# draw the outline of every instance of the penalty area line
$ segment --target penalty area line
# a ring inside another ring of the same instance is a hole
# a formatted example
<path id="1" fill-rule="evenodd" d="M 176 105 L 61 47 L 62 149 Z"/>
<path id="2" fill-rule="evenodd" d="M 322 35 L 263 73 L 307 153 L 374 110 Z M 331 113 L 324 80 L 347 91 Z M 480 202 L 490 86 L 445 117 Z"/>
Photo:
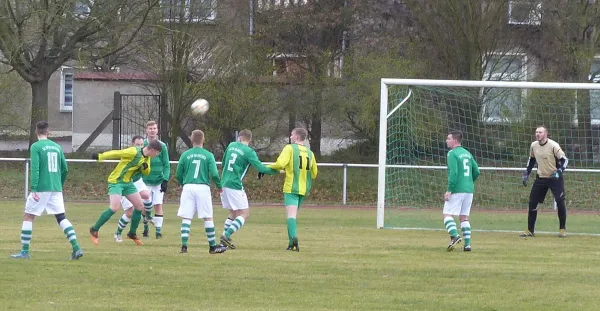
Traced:
<path id="1" fill-rule="evenodd" d="M 384 229 L 400 230 L 404 230 L 408 231 L 412 230 L 417 231 L 446 231 L 445 229 L 437 228 L 413 227 L 384 227 Z M 474 232 L 478 232 L 501 233 L 521 233 L 524 231 L 512 230 L 504 230 L 482 229 L 484 230 L 478 229 L 480 230 L 471 230 Z M 571 235 L 580 236 L 589 236 L 600 237 L 600 233 L 587 233 L 567 232 L 567 236 Z M 535 233 L 536 235 L 540 234 L 545 235 L 554 235 L 559 232 L 537 231 Z"/>

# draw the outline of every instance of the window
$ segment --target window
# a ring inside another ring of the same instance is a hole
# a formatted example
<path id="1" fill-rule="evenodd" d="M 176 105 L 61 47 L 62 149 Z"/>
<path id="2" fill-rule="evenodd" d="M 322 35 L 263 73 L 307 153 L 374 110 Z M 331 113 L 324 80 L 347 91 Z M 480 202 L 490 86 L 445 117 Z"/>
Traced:
<path id="1" fill-rule="evenodd" d="M 214 21 L 216 17 L 216 0 L 161 0 L 161 7 L 164 9 L 165 21 L 174 22 L 178 22 L 182 16 L 184 22 L 195 22 L 193 23 L 201 22 Z"/>
<path id="2" fill-rule="evenodd" d="M 257 5 L 259 10 L 265 10 L 278 8 L 283 7 L 287 8 L 288 7 L 294 7 L 302 5 L 307 4 L 308 0 L 257 0 Z"/>
<path id="3" fill-rule="evenodd" d="M 76 17 L 82 18 L 86 18 L 90 15 L 91 11 L 91 5 L 92 7 L 94 1 L 90 0 L 85 1 L 83 0 L 79 0 L 75 2 L 75 8 L 74 13 Z"/>
<path id="4" fill-rule="evenodd" d="M 526 90 L 521 89 L 501 88 L 488 88 L 482 90 L 482 102 L 483 106 L 482 113 L 483 121 L 492 123 L 503 122 L 509 122 L 513 120 L 517 120 L 522 117 L 522 99 L 524 98 Z M 526 68 L 527 57 L 523 54 L 505 54 L 501 55 L 492 55 L 488 60 L 485 68 L 483 80 L 496 81 L 513 81 L 526 80 L 527 73 Z"/>
<path id="5" fill-rule="evenodd" d="M 590 112 L 593 125 L 594 124 L 600 124 L 600 90 L 590 90 Z M 592 64 L 589 77 L 589 80 L 594 83 L 600 83 L 600 58 L 595 58 Z"/>
<path id="6" fill-rule="evenodd" d="M 508 23 L 511 24 L 537 25 L 541 25 L 541 16 L 542 8 L 541 1 L 529 0 L 513 0 L 508 2 Z"/>
<path id="7" fill-rule="evenodd" d="M 60 112 L 71 112 L 73 109 L 73 95 L 74 75 L 72 69 L 68 67 L 61 67 L 60 94 Z"/>

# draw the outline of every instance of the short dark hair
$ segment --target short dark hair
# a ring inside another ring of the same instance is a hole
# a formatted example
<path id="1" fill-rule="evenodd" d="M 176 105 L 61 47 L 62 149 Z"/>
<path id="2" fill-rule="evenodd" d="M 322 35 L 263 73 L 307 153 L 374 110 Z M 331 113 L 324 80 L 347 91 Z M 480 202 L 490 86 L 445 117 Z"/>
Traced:
<path id="1" fill-rule="evenodd" d="M 162 144 L 157 140 L 156 140 L 149 142 L 149 143 L 147 147 L 149 148 L 157 151 L 160 152 L 162 151 Z"/>
<path id="2" fill-rule="evenodd" d="M 451 135 L 453 139 L 460 143 L 461 142 L 463 137 L 463 133 L 460 131 L 456 130 L 448 132 L 450 133 L 448 134 Z"/>
<path id="3" fill-rule="evenodd" d="M 36 123 L 36 133 L 39 134 L 43 135 L 47 135 L 49 131 L 49 123 L 46 121 L 40 121 Z"/>
<path id="4" fill-rule="evenodd" d="M 134 135 L 131 140 L 131 141 L 133 144 L 136 140 L 141 139 L 142 139 L 143 141 L 144 137 L 140 135 Z"/>
<path id="5" fill-rule="evenodd" d="M 299 137 L 300 141 L 305 141 L 307 137 L 307 133 L 306 129 L 302 128 L 294 128 L 292 131 L 293 133 Z"/>
<path id="6" fill-rule="evenodd" d="M 548 133 L 548 127 L 544 125 L 538 125 L 536 128 L 537 131 L 537 128 L 545 128 L 543 129 L 547 132 L 545 133 Z"/>

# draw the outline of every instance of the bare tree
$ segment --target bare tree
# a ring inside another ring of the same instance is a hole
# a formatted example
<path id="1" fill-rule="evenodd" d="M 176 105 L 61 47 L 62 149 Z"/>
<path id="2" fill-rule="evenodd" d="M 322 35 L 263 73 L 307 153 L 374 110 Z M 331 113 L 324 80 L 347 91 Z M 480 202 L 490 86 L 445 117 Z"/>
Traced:
<path id="1" fill-rule="evenodd" d="M 222 147 L 230 142 L 236 129 L 241 127 L 253 129 L 265 124 L 264 117 L 270 113 L 267 108 L 273 101 L 266 101 L 269 92 L 260 92 L 261 86 L 252 80 L 254 71 L 260 70 L 261 62 L 251 61 L 256 53 L 263 53 L 263 63 L 265 52 L 260 52 L 250 44 L 247 29 L 239 24 L 242 15 L 248 12 L 248 6 L 238 1 L 219 1 L 219 7 L 204 6 L 200 4 L 209 2 L 174 0 L 163 2 L 162 11 L 153 16 L 153 22 L 151 26 L 151 40 L 145 42 L 139 54 L 138 66 L 159 76 L 156 86 L 168 100 L 162 104 L 170 116 L 168 133 L 170 154 L 174 156 L 177 152 L 177 139 L 188 134 L 181 131 L 200 125 L 212 142 L 217 141 Z M 190 117 L 190 103 L 199 98 L 207 99 L 211 107 L 208 114 L 199 118 Z"/>
<path id="2" fill-rule="evenodd" d="M 32 88 L 32 102 L 29 143 L 33 143 L 35 139 L 34 129 L 36 122 L 48 118 L 48 80 L 55 71 L 68 61 L 86 55 L 92 60 L 106 58 L 127 48 L 134 39 L 146 21 L 151 10 L 158 4 L 159 0 L 94 1 L 90 0 L 24 1 L 0 0 L 0 50 L 3 55 L 3 62 L 11 66 Z"/>
<path id="3" fill-rule="evenodd" d="M 591 0 L 578 0 L 574 1 L 558 0 L 550 0 L 543 3 L 543 36 L 541 42 L 541 56 L 545 69 L 554 73 L 553 79 L 571 82 L 595 82 L 600 76 L 599 70 L 592 72 L 592 64 L 600 49 L 600 2 Z M 593 157 L 593 149 L 594 143 L 593 139 L 591 118 L 590 91 L 581 89 L 577 94 L 577 134 L 581 148 L 581 158 L 590 161 Z"/>
<path id="4" fill-rule="evenodd" d="M 267 6 L 257 15 L 257 37 L 265 44 L 273 47 L 272 56 L 277 66 L 281 66 L 285 68 L 281 73 L 287 72 L 286 78 L 289 83 L 301 85 L 312 91 L 312 96 L 304 100 L 300 106 L 292 105 L 288 107 L 290 114 L 290 128 L 297 119 L 303 121 L 308 127 L 311 150 L 318 156 L 320 155 L 323 116 L 334 110 L 331 102 L 326 100 L 326 89 L 337 82 L 336 76 L 340 76 L 342 59 L 352 35 L 350 29 L 357 21 L 356 13 L 361 7 L 361 1 L 325 0 L 323 1 L 291 1 L 289 6 L 283 4 Z"/>

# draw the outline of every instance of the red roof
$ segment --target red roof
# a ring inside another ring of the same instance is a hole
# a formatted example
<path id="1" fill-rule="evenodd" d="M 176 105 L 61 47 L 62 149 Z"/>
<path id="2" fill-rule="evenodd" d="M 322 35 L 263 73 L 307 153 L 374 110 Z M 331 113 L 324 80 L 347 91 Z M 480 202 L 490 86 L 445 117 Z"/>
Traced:
<path id="1" fill-rule="evenodd" d="M 77 72 L 73 75 L 75 80 L 86 80 L 109 81 L 153 81 L 158 80 L 159 76 L 155 74 L 150 73 L 138 72 L 125 72 L 121 73 L 109 72 Z"/>

